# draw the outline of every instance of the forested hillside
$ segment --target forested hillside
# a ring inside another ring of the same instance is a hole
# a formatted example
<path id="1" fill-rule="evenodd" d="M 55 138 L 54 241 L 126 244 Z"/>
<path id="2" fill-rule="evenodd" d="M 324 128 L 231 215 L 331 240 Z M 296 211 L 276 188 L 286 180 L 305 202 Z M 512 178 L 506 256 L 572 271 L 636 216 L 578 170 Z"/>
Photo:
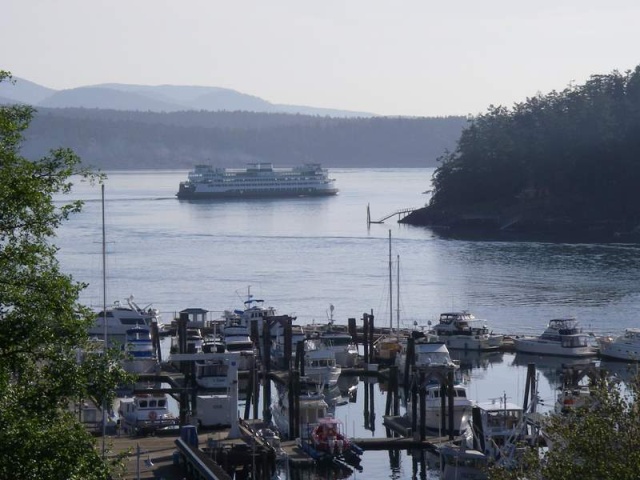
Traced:
<path id="1" fill-rule="evenodd" d="M 389 117 L 345 118 L 269 113 L 190 111 L 165 113 L 86 109 L 39 109 L 27 133 L 22 153 L 31 159 L 41 156 L 52 146 L 70 147 L 89 165 L 102 169 L 159 169 L 190 168 L 199 162 L 222 166 L 241 166 L 250 161 L 270 161 L 279 166 L 289 166 L 307 162 L 319 162 L 328 167 L 435 167 L 437 158 L 453 147 L 467 121 L 465 117 L 427 118 Z"/>
<path id="2" fill-rule="evenodd" d="M 574 85 L 564 90 L 530 98 L 512 108 L 494 107 L 471 121 L 462 134 L 456 149 L 443 156 L 435 174 L 433 195 L 428 207 L 409 216 L 404 221 L 411 224 L 521 231 L 577 231 L 616 234 L 632 232 L 640 223 L 640 204 L 637 193 L 640 182 L 640 66 L 633 71 L 593 76 L 583 85 Z"/>

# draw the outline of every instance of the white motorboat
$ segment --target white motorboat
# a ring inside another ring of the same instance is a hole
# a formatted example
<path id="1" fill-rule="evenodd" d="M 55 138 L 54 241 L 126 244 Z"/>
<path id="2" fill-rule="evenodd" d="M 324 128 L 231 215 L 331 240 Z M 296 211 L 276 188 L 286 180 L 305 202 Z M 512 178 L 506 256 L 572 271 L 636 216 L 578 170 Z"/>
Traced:
<path id="1" fill-rule="evenodd" d="M 156 323 L 160 328 L 160 313 L 157 309 L 146 307 L 141 309 L 134 301 L 134 296 L 126 298 L 127 306 L 122 306 L 118 300 L 111 306 L 97 313 L 94 325 L 89 328 L 88 332 L 89 336 L 102 338 L 105 332 L 105 323 L 106 325 L 106 333 L 108 337 L 115 337 L 121 341 L 123 340 L 128 330 L 137 326 L 150 327 L 152 323 Z"/>
<path id="2" fill-rule="evenodd" d="M 330 328 L 319 332 L 318 337 L 320 340 L 326 347 L 334 352 L 337 365 L 344 368 L 354 367 L 358 361 L 358 349 L 350 333 L 338 331 L 332 328 Z"/>
<path id="3" fill-rule="evenodd" d="M 148 327 L 140 326 L 127 330 L 123 347 L 126 357 L 123 364 L 124 369 L 132 373 L 147 373 L 154 372 L 158 364 L 156 353 L 154 348 L 150 331 Z"/>
<path id="4" fill-rule="evenodd" d="M 170 412 L 167 394 L 159 393 L 140 393 L 130 397 L 120 399 L 119 414 L 121 419 L 122 425 L 126 431 L 130 431 L 136 434 L 149 433 L 162 429 L 178 425 L 178 418 Z"/>
<path id="5" fill-rule="evenodd" d="M 640 328 L 627 328 L 623 334 L 616 337 L 603 337 L 598 340 L 599 348 L 601 357 L 630 361 L 640 361 Z"/>
<path id="6" fill-rule="evenodd" d="M 515 337 L 514 342 L 516 352 L 575 357 L 583 357 L 594 356 L 597 354 L 597 350 L 591 341 L 591 337 L 587 334 L 582 332 L 578 321 L 574 318 L 557 318 L 549 321 L 548 325 L 544 332 L 539 336 L 527 336 Z"/>
<path id="7" fill-rule="evenodd" d="M 216 358 L 212 358 L 208 355 L 203 355 L 203 359 L 195 360 L 195 379 L 197 384 L 202 388 L 210 392 L 227 393 L 228 389 L 232 386 L 232 380 L 229 376 L 229 363 L 224 357 Z"/>
<path id="8" fill-rule="evenodd" d="M 299 432 L 301 436 L 308 436 L 312 425 L 316 424 L 320 418 L 326 417 L 329 407 L 322 390 L 316 382 L 304 377 L 300 377 L 299 414 Z M 278 387 L 271 404 L 271 412 L 273 417 L 273 421 L 282 438 L 289 439 L 290 426 L 288 389 Z"/>
<path id="9" fill-rule="evenodd" d="M 305 376 L 325 388 L 331 388 L 336 386 L 342 370 L 337 364 L 335 353 L 322 342 L 318 339 L 305 339 L 304 364 L 304 368 Z"/>
<path id="10" fill-rule="evenodd" d="M 459 435 L 464 433 L 469 427 L 474 403 L 468 398 L 466 386 L 460 382 L 453 385 L 453 426 L 454 434 Z M 442 408 L 441 385 L 437 382 L 430 382 L 424 387 L 425 391 L 425 426 L 428 430 L 441 432 L 442 428 Z M 414 407 L 411 402 L 407 402 L 407 418 L 413 421 L 413 413 Z M 445 398 L 445 407 L 444 412 L 445 426 L 448 422 L 448 413 L 449 409 L 447 396 Z M 415 424 L 420 425 L 421 417 L 419 403 L 416 407 L 417 418 Z"/>
<path id="11" fill-rule="evenodd" d="M 238 362 L 238 370 L 243 371 L 248 370 L 254 367 L 257 354 L 257 351 L 246 327 L 238 326 L 225 326 L 223 331 L 222 338 L 225 347 L 225 351 L 229 353 L 239 353 L 241 356 Z"/>
<path id="12" fill-rule="evenodd" d="M 410 367 L 409 374 L 411 375 L 425 369 L 439 369 L 443 371 L 450 369 L 456 370 L 460 366 L 452 360 L 447 347 L 443 342 L 433 341 L 433 337 L 425 336 L 420 336 L 416 339 L 416 333 L 422 335 L 422 332 L 414 332 L 414 344 L 413 357 L 411 358 L 412 353 L 409 351 L 408 342 L 403 343 L 402 348 L 396 356 L 396 362 L 402 379 L 408 362 Z"/>
<path id="13" fill-rule="evenodd" d="M 446 343 L 449 349 L 479 350 L 483 351 L 494 350 L 500 348 L 503 342 L 504 336 L 490 332 L 485 320 L 478 319 L 473 315 L 466 311 L 460 311 L 458 312 L 449 312 L 441 313 L 439 319 L 439 323 L 434 326 L 433 329 L 439 340 Z"/>

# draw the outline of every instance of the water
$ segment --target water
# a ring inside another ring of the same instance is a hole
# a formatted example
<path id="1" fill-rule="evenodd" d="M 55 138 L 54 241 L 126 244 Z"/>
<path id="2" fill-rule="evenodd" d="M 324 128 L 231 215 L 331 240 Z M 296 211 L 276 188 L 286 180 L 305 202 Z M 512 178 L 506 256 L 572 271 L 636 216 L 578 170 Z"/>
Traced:
<path id="1" fill-rule="evenodd" d="M 401 209 L 422 206 L 428 199 L 432 169 L 332 169 L 341 192 L 337 197 L 255 201 L 198 202 L 178 201 L 175 197 L 179 182 L 186 179 L 186 171 L 109 172 L 105 190 L 107 303 L 134 295 L 141 307 L 152 303 L 168 322 L 178 311 L 188 307 L 204 307 L 215 313 L 241 307 L 248 291 L 282 313 L 296 316 L 299 323 L 326 322 L 331 304 L 337 323 L 346 323 L 349 317 L 361 318 L 363 312 L 374 312 L 377 325 L 424 326 L 445 310 L 466 309 L 485 319 L 496 333 L 539 334 L 551 317 L 576 316 L 588 331 L 617 334 L 627 327 L 640 327 L 637 313 L 640 309 L 640 257 L 636 244 L 575 244 L 544 242 L 468 241 L 443 238 L 430 229 L 399 225 L 395 218 L 367 227 L 366 212 L 370 204 L 372 220 Z M 103 305 L 102 234 L 100 188 L 83 183 L 76 185 L 72 197 L 86 200 L 85 210 L 62 227 L 56 240 L 63 270 L 89 285 L 80 300 L 96 307 Z M 509 354 L 463 360 L 469 365 L 469 395 L 480 402 L 506 394 L 512 401 L 522 402 L 527 360 Z M 364 384 L 360 383 L 356 402 L 336 407 L 336 412 L 356 436 L 383 435 L 382 418 L 386 394 L 376 385 L 375 433 L 364 429 L 363 408 Z M 405 479 L 415 475 L 411 457 L 390 458 L 386 452 L 366 452 L 363 472 L 353 474 L 375 479 L 390 478 Z M 541 395 L 551 408 L 561 361 L 538 361 Z"/>

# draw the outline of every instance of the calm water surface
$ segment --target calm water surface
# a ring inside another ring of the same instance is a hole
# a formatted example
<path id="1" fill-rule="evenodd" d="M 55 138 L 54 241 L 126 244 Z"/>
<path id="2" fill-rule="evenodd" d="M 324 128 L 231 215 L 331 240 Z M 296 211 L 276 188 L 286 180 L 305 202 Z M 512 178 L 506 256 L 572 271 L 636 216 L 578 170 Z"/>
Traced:
<path id="1" fill-rule="evenodd" d="M 467 241 L 443 238 L 430 229 L 399 225 L 394 217 L 381 224 L 366 225 L 367 204 L 374 220 L 404 208 L 424 206 L 428 199 L 432 169 L 331 169 L 341 191 L 337 197 L 257 201 L 191 202 L 175 199 L 178 183 L 186 178 L 186 171 L 110 172 L 105 187 L 107 303 L 134 295 L 141 307 L 150 304 L 161 310 L 167 322 L 178 311 L 188 307 L 204 307 L 216 313 L 241 307 L 249 288 L 252 294 L 280 312 L 296 316 L 299 323 L 326 322 L 330 304 L 338 324 L 373 310 L 378 325 L 423 326 L 436 320 L 440 312 L 463 308 L 486 320 L 496 333 L 540 334 L 549 318 L 575 315 L 586 329 L 598 333 L 620 333 L 625 327 L 640 327 L 640 257 L 637 244 L 574 244 L 549 242 Z M 56 241 L 63 270 L 89 285 L 81 300 L 98 308 L 103 303 L 101 202 L 99 187 L 77 184 L 72 197 L 86 200 L 85 210 L 63 226 Z M 482 401 L 505 394 L 513 401 L 521 402 L 527 362 L 537 361 L 541 395 L 550 409 L 563 360 L 522 359 L 510 353 L 461 360 L 468 367 L 470 397 Z M 336 407 L 336 413 L 356 436 L 383 436 L 382 418 L 385 402 L 384 386 L 374 384 L 376 412 L 373 432 L 364 428 L 363 408 L 365 384 L 360 383 L 356 402 Z M 391 458 L 387 452 L 366 452 L 363 471 L 351 477 L 406 479 L 422 475 L 410 456 Z"/>

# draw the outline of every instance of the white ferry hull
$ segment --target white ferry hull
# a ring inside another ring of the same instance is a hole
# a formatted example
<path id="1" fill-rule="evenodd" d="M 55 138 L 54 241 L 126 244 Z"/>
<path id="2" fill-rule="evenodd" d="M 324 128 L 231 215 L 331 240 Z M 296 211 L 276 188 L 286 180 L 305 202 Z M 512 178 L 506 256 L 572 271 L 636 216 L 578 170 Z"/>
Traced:
<path id="1" fill-rule="evenodd" d="M 214 168 L 206 165 L 198 165 L 189 173 L 187 182 L 181 182 L 177 194 L 178 199 L 194 200 L 199 199 L 226 199 L 275 198 L 321 196 L 337 195 L 338 190 L 335 186 L 335 180 L 328 177 L 327 170 L 321 168 L 320 164 L 311 164 L 290 168 L 273 168 L 272 164 L 263 162 L 249 164 L 247 169 Z"/>
<path id="2" fill-rule="evenodd" d="M 177 197 L 178 199 L 191 200 L 233 199 L 257 199 L 280 198 L 311 197 L 332 196 L 338 194 L 338 189 L 334 188 L 321 189 L 317 188 L 296 189 L 288 190 L 270 190 L 266 189 L 258 190 L 215 190 L 198 187 L 194 189 L 180 188 Z"/>

